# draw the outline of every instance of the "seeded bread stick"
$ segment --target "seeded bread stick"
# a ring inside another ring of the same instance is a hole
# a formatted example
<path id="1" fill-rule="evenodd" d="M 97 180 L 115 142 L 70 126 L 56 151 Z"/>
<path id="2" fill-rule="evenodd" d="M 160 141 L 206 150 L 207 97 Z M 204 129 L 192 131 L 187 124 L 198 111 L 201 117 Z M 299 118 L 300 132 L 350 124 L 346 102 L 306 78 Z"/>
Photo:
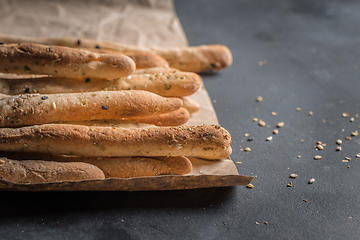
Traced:
<path id="1" fill-rule="evenodd" d="M 54 78 L 50 77 L 21 79 L 0 79 L 0 92 L 6 94 L 12 95 L 28 93 L 35 93 L 48 94 L 82 92 L 108 91 L 131 90 L 129 89 L 147 91 L 166 97 L 181 97 L 190 95 L 196 92 L 201 86 L 201 78 L 195 73 L 180 72 L 182 73 L 152 74 L 130 75 L 130 76 L 113 80 L 90 78 Z"/>
<path id="2" fill-rule="evenodd" d="M 97 48 L 113 50 L 124 52 L 149 52 L 157 54 L 161 56 L 169 62 L 169 66 L 175 68 L 185 71 L 194 72 L 199 72 L 217 70 L 228 67 L 232 64 L 232 55 L 229 49 L 223 45 L 208 45 L 189 47 L 167 48 L 152 48 L 135 46 L 112 42 L 73 38 L 48 38 L 28 37 L 24 37 L 5 35 L 0 35 L 0 41 L 7 43 L 18 43 L 31 42 L 49 45 L 56 45 L 72 47 L 89 48 Z"/>
<path id="3" fill-rule="evenodd" d="M 0 99 L 0 127 L 9 127 L 48 123 L 60 121 L 80 121 L 96 119 L 120 119 L 125 117 L 146 116 L 151 116 L 174 111 L 178 109 L 182 106 L 182 100 L 177 98 L 165 98 L 149 92 L 137 90 L 131 91 L 104 91 L 84 93 L 58 94 L 49 94 L 45 95 L 35 94 L 18 95 L 6 97 Z"/>
<path id="4" fill-rule="evenodd" d="M 159 67 L 167 67 L 170 65 L 169 64 L 165 59 L 158 55 L 148 52 L 122 52 L 111 50 L 92 48 L 84 48 L 84 50 L 86 50 L 98 53 L 107 54 L 114 54 L 112 55 L 121 54 L 129 57 L 135 62 L 136 66 L 136 69 L 148 68 Z"/>
<path id="5" fill-rule="evenodd" d="M 50 75 L 60 77 L 86 77 L 109 78 L 115 78 L 129 76 L 135 69 L 135 63 L 129 57 L 122 55 L 99 54 L 88 51 L 65 47 L 53 46 L 48 46 L 37 44 L 32 44 L 25 43 L 21 44 L 6 44 L 0 45 L 0 72 L 6 73 L 25 74 L 33 74 Z"/>
<path id="6" fill-rule="evenodd" d="M 20 161 L 1 158 L 0 161 L 0 179 L 16 183 L 45 183 L 52 182 L 71 181 L 75 181 L 99 179 L 104 179 L 105 177 L 104 173 L 97 167 L 93 165 L 87 163 L 79 162 L 58 162 L 35 160 L 28 160 Z"/>
<path id="7" fill-rule="evenodd" d="M 132 75 L 150 74 L 160 74 L 175 73 L 179 73 L 183 72 L 179 70 L 174 68 L 158 67 L 153 67 L 155 68 L 150 68 L 136 69 Z"/>
<path id="8" fill-rule="evenodd" d="M 183 156 L 176 157 L 154 157 L 150 158 L 144 157 L 138 157 L 106 158 L 97 158 L 89 157 L 91 158 L 81 157 L 57 157 L 55 161 L 76 162 L 84 162 L 96 166 L 101 169 L 104 173 L 106 178 L 123 178 L 144 177 L 164 175 L 184 175 L 190 173 L 192 169 L 192 165 L 191 161 L 187 158 Z"/>
<path id="9" fill-rule="evenodd" d="M 228 157 L 231 153 L 231 137 L 229 133 L 218 125 L 167 127 L 133 128 L 135 129 L 103 127 L 90 127 L 78 125 L 56 124 L 46 124 L 17 128 L 0 128 L 0 150 L 14 152 L 15 151 L 32 152 L 49 153 L 59 155 L 65 155 L 88 156 L 100 157 L 105 156 L 109 157 L 154 156 L 193 156 L 208 159 L 220 159 Z"/>
<path id="10" fill-rule="evenodd" d="M 190 114 L 194 113 L 200 110 L 200 108 L 199 104 L 190 98 L 186 97 L 184 97 L 182 98 L 183 102 L 183 108 L 187 109 Z"/>
<path id="11" fill-rule="evenodd" d="M 177 110 L 169 113 L 165 113 L 160 115 L 145 117 L 140 117 L 124 118 L 124 120 L 132 121 L 133 122 L 151 124 L 157 126 L 179 126 L 184 124 L 190 119 L 190 115 L 187 109 L 183 108 L 181 108 Z"/>

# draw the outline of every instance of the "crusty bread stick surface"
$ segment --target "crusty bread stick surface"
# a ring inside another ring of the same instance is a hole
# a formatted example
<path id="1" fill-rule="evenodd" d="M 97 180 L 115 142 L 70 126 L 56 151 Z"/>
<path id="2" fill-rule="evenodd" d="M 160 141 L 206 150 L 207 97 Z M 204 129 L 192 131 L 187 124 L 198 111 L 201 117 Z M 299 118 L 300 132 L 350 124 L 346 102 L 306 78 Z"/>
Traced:
<path id="1" fill-rule="evenodd" d="M 6 94 L 12 95 L 28 93 L 35 93 L 48 94 L 63 93 L 105 91 L 134 90 L 142 90 L 147 91 L 166 97 L 179 97 L 188 96 L 196 92 L 201 86 L 201 78 L 195 73 L 180 72 L 180 73 L 139 74 L 112 80 L 91 78 L 60 78 L 46 77 L 38 78 L 16 79 L 8 79 L 0 78 L 0 92 Z"/>
<path id="2" fill-rule="evenodd" d="M 93 165 L 87 163 L 79 162 L 58 162 L 35 160 L 26 160 L 22 161 L 12 160 L 4 158 L 0 158 L 0 179 L 16 183 L 43 183 L 52 182 L 71 181 L 75 181 L 99 179 L 104 179 L 105 177 L 104 173 L 97 167 Z"/>
<path id="3" fill-rule="evenodd" d="M 220 159 L 228 157 L 231 153 L 231 137 L 229 133 L 218 125 L 166 127 L 136 128 L 132 129 L 103 127 L 90 127 L 77 125 L 57 124 L 45 124 L 19 128 L 0 128 L 0 150 L 6 151 L 41 152 L 62 155 L 123 157 L 136 156 L 193 156 L 208 159 Z"/>
<path id="4" fill-rule="evenodd" d="M 158 126 L 179 126 L 185 124 L 190 118 L 190 114 L 187 109 L 183 108 L 181 108 L 177 110 L 169 113 L 166 113 L 154 116 L 144 117 L 140 117 L 124 118 L 124 120 L 132 121 L 133 122 L 150 124 Z"/>
<path id="5" fill-rule="evenodd" d="M 191 161 L 187 158 L 183 156 L 176 157 L 154 157 L 150 158 L 146 157 L 126 157 L 118 158 L 114 157 L 110 158 L 97 158 L 89 157 L 91 158 L 81 157 L 69 157 L 57 158 L 57 161 L 76 162 L 84 162 L 96 166 L 101 169 L 104 173 L 106 178 L 122 178 L 143 177 L 148 176 L 171 175 L 182 175 L 190 173 L 192 169 L 192 165 Z"/>
<path id="6" fill-rule="evenodd" d="M 49 46 L 37 44 L 21 43 L 23 44 L 6 44 L 0 45 L 0 72 L 6 73 L 25 74 L 33 74 L 48 75 L 60 77 L 86 77 L 109 78 L 116 78 L 128 76 L 135 70 L 135 64 L 132 59 L 124 55 L 120 55 L 100 54 L 84 50 L 58 46 Z"/>
<path id="7" fill-rule="evenodd" d="M 19 126 L 48 123 L 60 121 L 80 121 L 96 119 L 120 119 L 126 117 L 132 117 L 151 116 L 174 111 L 178 109 L 182 106 L 182 100 L 177 98 L 164 98 L 149 92 L 136 90 L 138 91 L 104 91 L 84 93 L 60 94 L 46 94 L 48 95 L 33 94 L 17 95 L 0 98 L 0 127 Z"/>
<path id="8" fill-rule="evenodd" d="M 152 48 L 135 46 L 112 42 L 73 38 L 48 38 L 24 37 L 5 35 L 0 35 L 0 41 L 7 43 L 19 43 L 30 42 L 48 45 L 56 45 L 72 47 L 99 48 L 119 51 L 124 52 L 151 52 L 159 55 L 168 61 L 170 66 L 184 71 L 195 72 L 199 72 L 217 70 L 228 67 L 232 64 L 232 55 L 229 49 L 223 45 L 208 45 L 189 47 L 167 48 Z"/>

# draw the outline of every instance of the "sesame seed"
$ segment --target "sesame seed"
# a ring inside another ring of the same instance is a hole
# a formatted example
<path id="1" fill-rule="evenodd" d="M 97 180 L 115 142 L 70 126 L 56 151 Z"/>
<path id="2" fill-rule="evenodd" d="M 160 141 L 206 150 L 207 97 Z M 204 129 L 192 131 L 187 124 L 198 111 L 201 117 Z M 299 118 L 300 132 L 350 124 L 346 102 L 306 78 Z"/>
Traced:
<path id="1" fill-rule="evenodd" d="M 358 136 L 358 131 L 357 130 L 354 132 L 352 132 L 352 136 Z"/>
<path id="2" fill-rule="evenodd" d="M 259 125 L 263 127 L 264 125 L 265 127 L 266 123 L 264 121 L 260 120 L 259 121 Z"/>
<path id="3" fill-rule="evenodd" d="M 273 137 L 271 136 L 270 136 L 266 138 L 267 141 L 271 141 Z"/>
<path id="4" fill-rule="evenodd" d="M 287 187 L 293 187 L 292 182 L 289 182 L 287 185 Z"/>
<path id="5" fill-rule="evenodd" d="M 317 141 L 317 145 L 321 145 L 323 143 L 321 141 Z"/>
<path id="6" fill-rule="evenodd" d="M 244 136 L 247 137 L 249 136 L 249 133 L 245 133 Z"/>
<path id="7" fill-rule="evenodd" d="M 316 179 L 312 178 L 309 180 L 309 184 L 311 184 L 315 182 L 315 180 Z"/>
<path id="8" fill-rule="evenodd" d="M 274 129 L 273 132 L 274 134 L 278 134 L 278 130 L 276 129 Z"/>
<path id="9" fill-rule="evenodd" d="M 263 66 L 264 62 L 263 64 L 263 61 L 259 61 L 258 64 L 259 66 Z"/>
<path id="10" fill-rule="evenodd" d="M 352 159 L 349 157 L 345 157 L 345 159 L 350 161 Z"/>
<path id="11" fill-rule="evenodd" d="M 266 221 L 263 223 L 266 225 L 269 223 Z"/>
<path id="12" fill-rule="evenodd" d="M 301 158 L 301 155 L 298 155 L 297 158 Z"/>
<path id="13" fill-rule="evenodd" d="M 349 140 L 353 139 L 349 136 L 348 136 L 344 139 Z"/>
<path id="14" fill-rule="evenodd" d="M 342 115 L 345 119 L 346 118 L 349 116 L 349 113 L 342 113 Z"/>
<path id="15" fill-rule="evenodd" d="M 290 174 L 290 178 L 295 178 L 299 176 L 296 174 Z"/>
<path id="16" fill-rule="evenodd" d="M 318 145 L 316 146 L 318 150 L 323 150 L 324 147 L 322 145 Z"/>
<path id="17" fill-rule="evenodd" d="M 263 101 L 262 95 L 261 97 L 260 95 L 257 99 L 258 103 L 259 102 Z"/>
<path id="18" fill-rule="evenodd" d="M 312 116 L 313 114 L 313 112 L 311 111 L 309 111 L 309 115 Z"/>
<path id="19" fill-rule="evenodd" d="M 254 185 L 250 183 L 249 184 L 245 186 L 248 188 L 252 188 L 250 189 L 254 188 Z"/>
<path id="20" fill-rule="evenodd" d="M 300 112 L 298 111 L 301 111 L 301 109 L 302 108 L 298 107 L 297 106 L 296 111 Z"/>
<path id="21" fill-rule="evenodd" d="M 103 105 L 102 108 L 104 110 L 108 110 L 109 108 L 105 105 Z"/>
<path id="22" fill-rule="evenodd" d="M 342 140 L 339 139 L 335 142 L 339 145 L 343 144 L 342 143 Z"/>
<path id="23" fill-rule="evenodd" d="M 235 164 L 241 164 L 243 162 L 235 162 Z"/>
<path id="24" fill-rule="evenodd" d="M 258 121 L 258 118 L 253 118 L 253 121 L 256 122 Z"/>
<path id="25" fill-rule="evenodd" d="M 279 113 L 275 112 L 270 113 L 274 116 L 275 116 Z"/>
<path id="26" fill-rule="evenodd" d="M 250 147 L 246 147 L 244 150 L 244 151 L 249 152 L 251 151 Z"/>
<path id="27" fill-rule="evenodd" d="M 348 162 L 348 160 L 342 160 L 342 162 Z"/>
<path id="28" fill-rule="evenodd" d="M 48 96 L 42 96 L 41 99 L 44 100 L 48 99 Z"/>
<path id="29" fill-rule="evenodd" d="M 322 156 L 318 155 L 317 155 L 313 158 L 316 160 L 322 159 Z"/>
<path id="30" fill-rule="evenodd" d="M 276 125 L 280 128 L 284 126 L 284 122 L 280 122 Z"/>
<path id="31" fill-rule="evenodd" d="M 351 119 L 350 117 L 350 122 L 354 122 L 355 119 L 352 117 Z"/>
<path id="32" fill-rule="evenodd" d="M 341 151 L 342 149 L 340 146 L 336 148 L 336 151 Z"/>

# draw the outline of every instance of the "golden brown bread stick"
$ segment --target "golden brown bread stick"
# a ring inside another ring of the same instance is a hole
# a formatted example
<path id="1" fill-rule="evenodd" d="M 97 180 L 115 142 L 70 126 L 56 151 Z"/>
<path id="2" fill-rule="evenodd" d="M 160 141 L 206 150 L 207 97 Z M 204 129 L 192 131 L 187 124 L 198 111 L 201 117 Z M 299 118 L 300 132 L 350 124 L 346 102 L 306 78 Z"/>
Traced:
<path id="1" fill-rule="evenodd" d="M 98 53 L 107 54 L 121 54 L 129 57 L 134 61 L 136 65 L 136 69 L 148 68 L 159 67 L 168 67 L 169 63 L 162 57 L 156 54 L 148 52 L 121 52 L 113 50 L 102 49 L 92 48 L 84 48 L 84 50 L 86 50 Z"/>
<path id="2" fill-rule="evenodd" d="M 16 183 L 46 183 L 50 182 L 73 181 L 77 181 L 99 179 L 104 179 L 105 177 L 104 173 L 97 167 L 93 165 L 87 163 L 79 162 L 58 162 L 35 160 L 26 160 L 22 161 L 12 160 L 4 158 L 0 158 L 0 179 Z"/>
<path id="3" fill-rule="evenodd" d="M 172 73 L 179 73 L 183 72 L 179 70 L 174 68 L 158 67 L 153 67 L 155 68 L 150 68 L 136 69 L 132 75 L 147 74 L 156 74 L 163 73 L 161 74 Z"/>
<path id="4" fill-rule="evenodd" d="M 169 66 L 185 71 L 194 72 L 210 71 L 215 69 L 218 70 L 230 66 L 232 63 L 232 55 L 229 49 L 223 45 L 208 45 L 189 47 L 167 48 L 152 48 L 135 46 L 112 42 L 73 38 L 49 38 L 25 37 L 5 35 L 0 35 L 0 41 L 7 43 L 34 42 L 49 45 L 56 45 L 72 47 L 76 47 L 97 48 L 113 50 L 124 52 L 149 52 L 157 54 L 163 57 L 169 62 Z"/>
<path id="5" fill-rule="evenodd" d="M 68 157 L 56 158 L 56 161 L 75 162 L 84 162 L 96 166 L 101 169 L 104 173 L 106 178 L 122 178 L 143 177 L 148 176 L 171 175 L 184 175 L 190 173 L 192 169 L 192 165 L 191 161 L 187 158 L 183 156 L 176 157 L 155 157 L 149 158 L 145 157 L 141 157 L 105 158 L 100 158 L 72 157 Z"/>
<path id="6" fill-rule="evenodd" d="M 188 97 L 184 97 L 182 98 L 183 102 L 183 108 L 187 109 L 190 114 L 194 113 L 200 110 L 200 108 L 199 104 L 190 98 Z"/>
<path id="7" fill-rule="evenodd" d="M 76 49 L 67 47 L 51 46 L 36 44 L 21 43 L 23 44 L 6 44 L 0 45 L 0 72 L 20 74 L 33 74 L 50 75 L 60 77 L 86 77 L 109 78 L 115 78 L 129 76 L 135 69 L 135 63 L 127 56 L 118 54 L 116 55 L 94 53 L 89 51 Z"/>
<path id="8" fill-rule="evenodd" d="M 60 121 L 80 121 L 96 119 L 120 119 L 125 117 L 146 116 L 157 115 L 163 113 L 171 112 L 178 109 L 182 106 L 182 100 L 177 98 L 165 98 L 149 92 L 138 90 L 128 91 L 105 91 L 82 93 L 60 94 L 48 94 L 44 95 L 36 94 L 32 94 L 18 95 L 5 97 L 0 99 L 0 127 L 15 126 L 19 126 L 48 123 Z"/>
<path id="9" fill-rule="evenodd" d="M 104 127 L 90 127 L 78 125 L 56 124 L 45 124 L 19 128 L 0 128 L 0 150 L 5 151 L 40 152 L 61 155 L 94 156 L 99 157 L 103 156 L 114 157 L 145 156 L 193 156 L 208 159 L 220 159 L 228 157 L 231 153 L 231 137 L 229 133 L 218 125 L 167 127 L 136 128 L 132 129 Z"/>
<path id="10" fill-rule="evenodd" d="M 8 79 L 0 78 L 0 92 L 6 94 L 12 95 L 28 93 L 35 93 L 48 94 L 82 92 L 105 91 L 134 90 L 142 90 L 147 91 L 166 97 L 181 97 L 190 95 L 196 92 L 201 86 L 201 78 L 195 73 L 179 72 L 181 73 L 168 73 L 131 75 L 127 77 L 112 80 L 91 78 L 55 78 L 49 77 L 20 79 Z"/>
<path id="11" fill-rule="evenodd" d="M 132 121 L 133 122 L 151 124 L 157 126 L 179 126 L 185 124 L 190 118 L 190 114 L 187 109 L 183 108 L 178 109 L 178 110 L 171 112 L 158 115 L 155 116 L 141 117 L 124 118 L 124 120 Z"/>

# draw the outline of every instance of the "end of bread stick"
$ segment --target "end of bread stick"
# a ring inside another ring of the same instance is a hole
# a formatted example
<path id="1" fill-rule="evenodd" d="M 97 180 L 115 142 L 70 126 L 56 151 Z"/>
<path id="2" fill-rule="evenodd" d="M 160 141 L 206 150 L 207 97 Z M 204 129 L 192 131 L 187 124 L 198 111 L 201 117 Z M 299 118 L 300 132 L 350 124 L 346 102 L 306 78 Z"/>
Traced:
<path id="1" fill-rule="evenodd" d="M 74 181 L 91 180 L 100 179 L 104 179 L 105 177 L 104 173 L 97 167 L 93 165 L 87 163 L 77 162 L 72 162 L 64 163 L 48 161 L 34 160 L 24 160 L 22 161 L 12 160 L 4 158 L 0 158 L 0 179 L 16 183 L 47 183 L 51 182 Z"/>

